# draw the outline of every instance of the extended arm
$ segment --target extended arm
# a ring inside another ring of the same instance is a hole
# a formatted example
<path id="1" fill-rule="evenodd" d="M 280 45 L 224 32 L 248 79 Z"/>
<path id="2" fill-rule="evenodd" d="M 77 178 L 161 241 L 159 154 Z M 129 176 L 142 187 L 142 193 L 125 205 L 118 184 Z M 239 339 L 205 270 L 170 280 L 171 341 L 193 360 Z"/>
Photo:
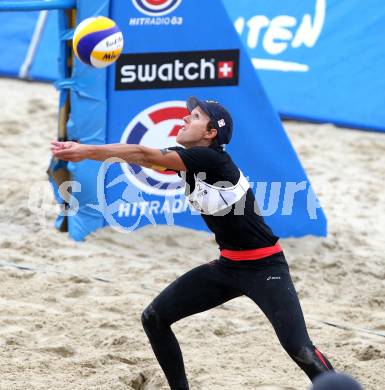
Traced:
<path id="1" fill-rule="evenodd" d="M 168 169 L 180 171 L 185 171 L 186 167 L 178 154 L 174 151 L 166 151 L 134 144 L 117 144 L 95 145 L 87 145 L 74 142 L 65 142 L 51 141 L 51 148 L 53 155 L 58 159 L 67 161 L 78 162 L 87 159 L 99 161 L 104 161 L 108 159 L 115 158 L 119 161 L 123 160 L 129 163 L 137 164 L 146 167 L 156 169 Z"/>

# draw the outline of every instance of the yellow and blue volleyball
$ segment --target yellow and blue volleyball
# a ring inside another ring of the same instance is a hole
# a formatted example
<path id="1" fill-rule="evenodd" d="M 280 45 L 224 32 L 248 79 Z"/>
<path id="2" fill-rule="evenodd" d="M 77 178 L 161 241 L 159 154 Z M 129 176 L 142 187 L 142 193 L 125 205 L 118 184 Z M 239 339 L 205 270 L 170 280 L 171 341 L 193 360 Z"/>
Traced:
<path id="1" fill-rule="evenodd" d="M 100 16 L 85 19 L 79 24 L 75 30 L 73 38 L 73 48 L 76 56 L 84 63 L 96 68 L 103 68 L 115 62 L 121 53 L 123 48 L 123 35 L 119 28 L 114 21 L 106 17 Z"/>

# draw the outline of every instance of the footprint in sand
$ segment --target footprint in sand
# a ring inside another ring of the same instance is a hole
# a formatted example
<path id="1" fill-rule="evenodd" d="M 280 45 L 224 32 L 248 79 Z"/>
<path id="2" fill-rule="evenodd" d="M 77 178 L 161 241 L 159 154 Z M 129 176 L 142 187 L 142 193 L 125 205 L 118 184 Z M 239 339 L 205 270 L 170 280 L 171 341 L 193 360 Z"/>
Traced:
<path id="1" fill-rule="evenodd" d="M 29 105 L 28 112 L 29 114 L 33 114 L 40 111 L 44 111 L 48 109 L 48 107 L 46 103 L 42 100 L 38 98 L 34 98 L 28 101 Z"/>
<path id="2" fill-rule="evenodd" d="M 88 293 L 87 289 L 82 288 L 78 287 L 73 287 L 75 288 L 71 288 L 65 295 L 65 297 L 70 298 L 78 298 L 84 296 Z"/>
<path id="3" fill-rule="evenodd" d="M 119 379 L 126 385 L 130 386 L 131 389 L 136 390 L 162 390 L 168 388 L 163 386 L 165 385 L 156 379 L 153 383 L 154 378 L 150 375 L 146 373 L 141 372 L 141 373 L 130 376 L 120 377 Z"/>
<path id="4" fill-rule="evenodd" d="M 368 346 L 361 348 L 360 349 L 355 351 L 355 356 L 358 360 L 363 361 L 375 360 L 380 359 L 384 359 L 385 357 L 385 353 L 378 348 L 373 346 L 374 345 L 368 345 Z"/>
<path id="5" fill-rule="evenodd" d="M 87 284 L 91 282 L 90 278 L 86 277 L 87 276 L 83 276 L 73 275 L 75 276 L 71 276 L 68 280 L 71 282 L 76 283 L 78 284 L 83 283 Z"/>
<path id="6" fill-rule="evenodd" d="M 168 248 L 169 247 L 174 248 L 182 246 L 180 244 L 174 237 L 170 236 L 166 236 L 164 242 Z"/>
<path id="7" fill-rule="evenodd" d="M 126 336 L 120 336 L 115 338 L 111 341 L 111 345 L 115 346 L 119 346 L 123 345 L 128 344 L 129 340 Z"/>
<path id="8" fill-rule="evenodd" d="M 131 389 L 138 390 L 144 390 L 145 388 L 146 377 L 141 373 L 137 374 L 139 375 L 131 376 L 125 376 L 119 377 L 119 380 L 126 385 Z"/>
<path id="9" fill-rule="evenodd" d="M 27 126 L 27 124 L 23 122 L 17 121 L 10 120 L 6 121 L 0 121 L 0 134 L 10 135 L 16 134 L 20 134 Z"/>
<path id="10" fill-rule="evenodd" d="M 72 347 L 68 346 L 58 346 L 56 347 L 49 347 L 41 348 L 40 351 L 51 353 L 60 356 L 64 358 L 66 358 L 74 356 L 75 352 L 75 351 Z"/>

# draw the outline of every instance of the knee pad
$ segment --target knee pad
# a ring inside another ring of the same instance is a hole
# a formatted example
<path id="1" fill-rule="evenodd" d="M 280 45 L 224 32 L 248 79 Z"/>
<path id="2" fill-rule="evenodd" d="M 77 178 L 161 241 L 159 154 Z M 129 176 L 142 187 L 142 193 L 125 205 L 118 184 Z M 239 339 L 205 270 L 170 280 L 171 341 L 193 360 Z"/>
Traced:
<path id="1" fill-rule="evenodd" d="M 144 327 L 146 327 L 154 322 L 156 322 L 156 319 L 157 315 L 151 304 L 142 312 L 141 319 L 142 323 Z"/>
<path id="2" fill-rule="evenodd" d="M 150 304 L 143 312 L 141 318 L 142 324 L 144 328 L 144 329 L 159 328 L 161 324 L 161 322 L 160 318 L 157 313 L 152 304 Z"/>

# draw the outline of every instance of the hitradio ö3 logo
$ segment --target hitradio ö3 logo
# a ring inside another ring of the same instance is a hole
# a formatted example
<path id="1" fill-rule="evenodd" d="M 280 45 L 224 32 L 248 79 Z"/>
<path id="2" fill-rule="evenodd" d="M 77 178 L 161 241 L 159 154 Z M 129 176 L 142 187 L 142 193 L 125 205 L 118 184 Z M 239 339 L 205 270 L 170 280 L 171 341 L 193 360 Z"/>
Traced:
<path id="1" fill-rule="evenodd" d="M 180 4 L 182 0 L 132 0 L 134 5 L 140 12 L 150 16 L 161 16 L 170 13 L 176 9 Z"/>
<path id="2" fill-rule="evenodd" d="M 170 147 L 176 145 L 176 137 L 180 128 L 183 126 L 183 117 L 189 114 L 184 101 L 166 101 L 152 106 L 139 113 L 128 125 L 121 138 L 121 143 L 134 144 L 138 144 L 159 149 Z M 121 166 L 123 171 L 131 182 L 144 192 L 151 194 L 165 196 L 172 196 L 184 193 L 184 184 L 178 175 L 171 171 L 163 171 L 142 167 L 138 165 L 122 163 Z"/>

